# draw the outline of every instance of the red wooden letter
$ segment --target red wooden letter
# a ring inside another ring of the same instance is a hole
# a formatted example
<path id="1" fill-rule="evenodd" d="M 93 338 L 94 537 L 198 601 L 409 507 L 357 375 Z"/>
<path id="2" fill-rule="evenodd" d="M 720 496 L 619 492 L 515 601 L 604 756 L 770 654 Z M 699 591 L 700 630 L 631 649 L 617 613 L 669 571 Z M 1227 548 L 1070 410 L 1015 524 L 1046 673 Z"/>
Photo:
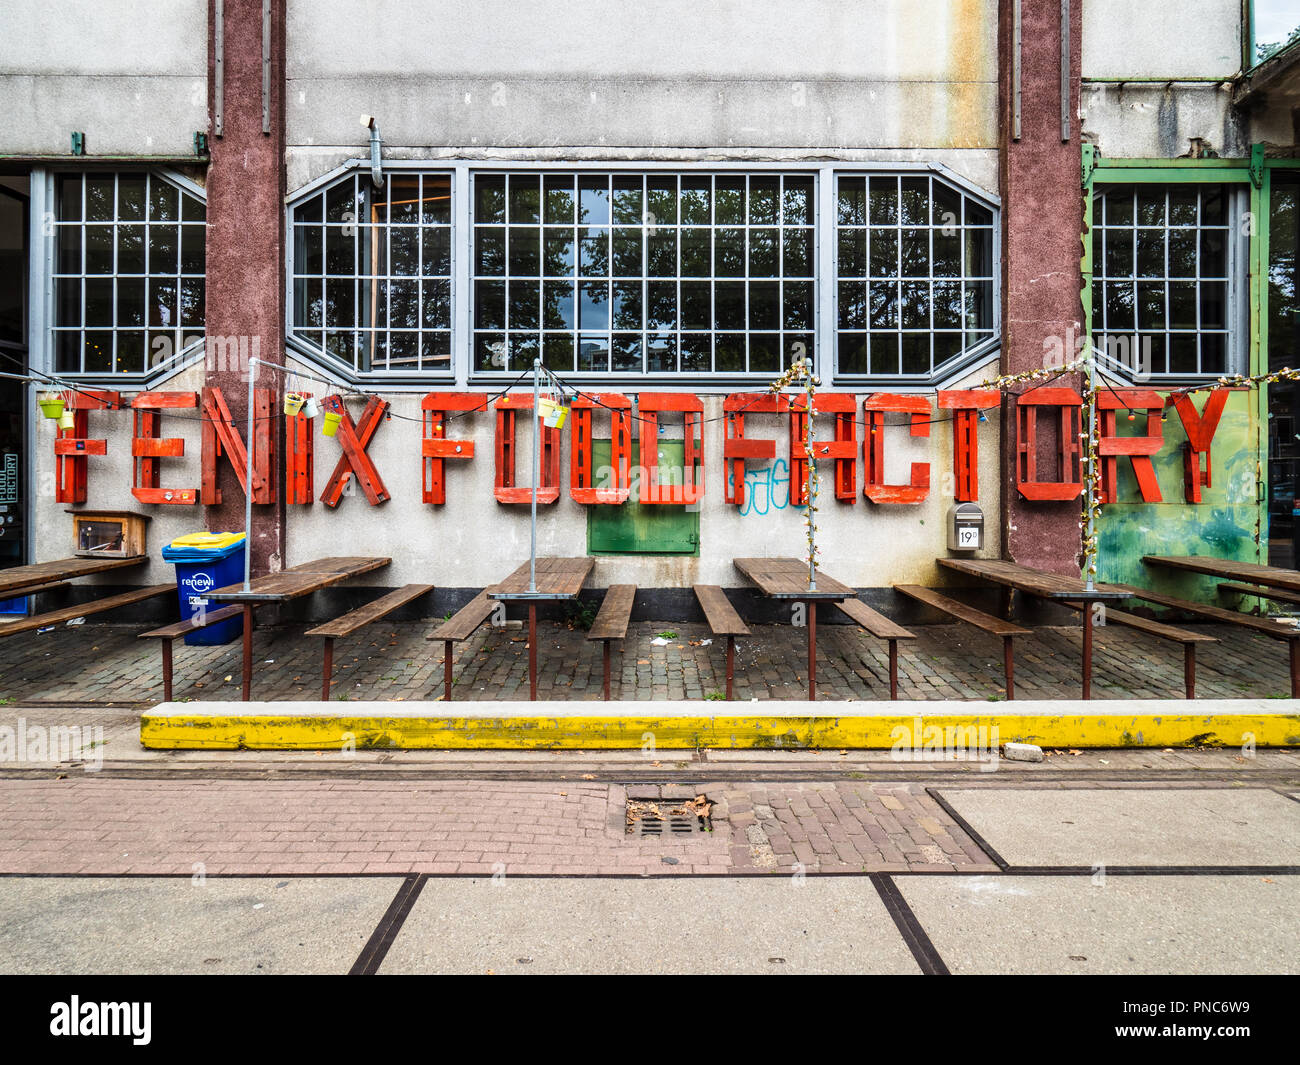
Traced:
<path id="1" fill-rule="evenodd" d="M 993 390 L 966 389 L 962 390 L 942 390 L 937 393 L 938 408 L 953 410 L 954 444 L 954 473 L 955 481 L 954 500 L 959 501 L 978 501 L 978 425 L 981 410 L 999 406 L 1001 393 Z"/>
<path id="2" fill-rule="evenodd" d="M 286 450 L 285 465 L 285 504 L 310 504 L 314 502 L 314 420 L 301 414 L 286 419 L 285 443 Z"/>
<path id="3" fill-rule="evenodd" d="M 1202 501 L 1201 488 L 1211 486 L 1211 444 L 1222 415 L 1231 388 L 1213 389 L 1207 398 L 1202 411 L 1198 414 L 1192 397 L 1186 394 L 1174 396 L 1173 403 L 1188 439 L 1184 449 L 1184 492 L 1186 502 L 1198 503 Z"/>
<path id="4" fill-rule="evenodd" d="M 702 421 L 703 405 L 698 397 L 677 393 L 641 393 L 638 398 L 638 416 L 640 420 L 640 464 L 642 473 L 640 502 L 644 504 L 696 504 L 702 499 L 705 489 L 702 461 Z M 660 486 L 658 478 L 658 416 L 659 412 L 679 412 L 683 414 L 684 430 L 683 484 L 679 486 Z"/>
<path id="5" fill-rule="evenodd" d="M 1065 501 L 1077 498 L 1083 492 L 1080 431 L 1082 398 L 1074 389 L 1066 387 L 1038 387 L 1017 397 L 1017 489 L 1025 499 L 1037 501 Z M 1037 420 L 1039 407 L 1059 407 L 1061 481 L 1042 481 L 1038 479 L 1037 458 Z"/>
<path id="6" fill-rule="evenodd" d="M 579 396 L 572 400 L 570 418 L 571 433 L 569 494 L 576 502 L 584 504 L 622 504 L 630 495 L 631 428 L 631 401 L 622 394 L 603 393 L 590 396 Z M 612 487 L 598 488 L 594 486 L 591 455 L 593 412 L 599 406 L 611 409 L 611 465 L 614 476 Z"/>
<path id="7" fill-rule="evenodd" d="M 322 501 L 331 508 L 338 507 L 350 476 L 355 476 L 371 506 L 387 501 L 390 497 L 375 466 L 365 451 L 390 404 L 376 396 L 371 397 L 363 411 L 360 422 L 354 424 L 340 396 L 332 395 L 324 400 L 324 409 L 341 415 L 336 435 L 343 452 L 323 492 Z"/>
<path id="8" fill-rule="evenodd" d="M 422 463 L 422 502 L 440 505 L 446 503 L 445 464 L 447 459 L 472 459 L 474 455 L 474 441 L 446 438 L 448 412 L 468 413 L 487 409 L 488 397 L 483 393 L 431 392 L 424 397 L 421 405 L 423 414 Z"/>
<path id="9" fill-rule="evenodd" d="M 724 502 L 743 506 L 745 499 L 745 459 L 774 459 L 776 455 L 776 441 L 766 439 L 750 439 L 745 437 L 745 414 L 785 414 L 790 406 L 786 396 L 770 393 L 734 393 L 725 398 L 723 407 L 726 433 L 724 444 Z"/>
<path id="10" fill-rule="evenodd" d="M 891 485 L 884 483 L 884 416 L 887 411 L 911 414 L 910 434 L 914 437 L 929 437 L 931 408 L 927 397 L 881 393 L 877 393 L 867 397 L 863 404 L 867 431 L 864 441 L 865 477 L 864 496 L 873 502 L 880 504 L 918 504 L 928 496 L 930 477 L 930 463 L 911 463 L 910 485 Z"/>
<path id="11" fill-rule="evenodd" d="M 132 495 L 140 502 L 156 504 L 187 505 L 198 502 L 198 490 L 164 488 L 160 486 L 160 459 L 170 457 L 181 457 L 184 453 L 184 438 L 161 438 L 161 411 L 198 407 L 198 394 L 194 392 L 145 392 L 137 395 L 132 402 L 134 422 L 134 434 L 132 443 L 133 467 Z"/>
<path id="12" fill-rule="evenodd" d="M 245 483 L 248 457 L 244 439 L 237 430 L 221 389 L 206 386 L 201 393 L 202 429 L 202 473 L 201 502 L 207 505 L 222 503 L 222 494 L 218 486 L 217 469 L 219 456 L 226 454 L 244 491 L 249 491 Z M 271 504 L 275 497 L 273 479 L 274 424 L 272 420 L 272 391 L 258 388 L 254 393 L 253 503 Z M 288 432 L 292 433 L 295 419 L 291 418 Z"/>
<path id="13" fill-rule="evenodd" d="M 516 482 L 516 431 L 517 415 L 521 412 L 533 412 L 533 396 L 529 393 L 512 393 L 497 400 L 495 405 L 497 414 L 496 428 L 495 497 L 501 503 L 532 503 L 532 487 L 519 487 Z M 541 433 L 540 444 L 541 476 L 537 499 L 539 504 L 555 503 L 559 497 L 560 429 L 546 428 L 539 420 L 534 419 L 534 430 Z M 529 481 L 535 475 L 530 470 Z"/>
<path id="14" fill-rule="evenodd" d="M 1125 456 L 1130 458 L 1143 501 L 1150 503 L 1161 502 L 1162 498 L 1151 457 L 1159 452 L 1163 445 L 1163 426 L 1161 418 L 1150 413 L 1164 410 L 1164 398 L 1153 390 L 1128 389 L 1115 391 L 1106 389 L 1099 392 L 1097 398 L 1099 424 L 1100 492 L 1103 503 L 1114 503 L 1117 499 L 1118 456 Z M 1117 414 L 1119 410 L 1145 412 L 1145 434 L 1136 436 L 1120 436 L 1117 431 Z"/>
<path id="15" fill-rule="evenodd" d="M 88 439 L 88 415 L 90 410 L 115 410 L 121 408 L 121 397 L 119 392 L 88 389 L 74 391 L 65 397 L 65 405 L 73 412 L 74 424 L 72 429 L 57 429 L 54 450 L 56 461 L 56 501 L 73 503 L 84 502 L 86 497 L 88 466 L 87 455 L 106 455 L 107 443 L 106 439 Z"/>
<path id="16" fill-rule="evenodd" d="M 814 414 L 833 414 L 835 419 L 835 438 L 833 442 L 814 440 L 814 457 L 819 460 L 824 458 L 835 459 L 835 498 L 850 504 L 856 504 L 856 472 L 857 454 L 856 429 L 857 396 L 847 393 L 827 393 L 814 396 Z M 793 397 L 790 404 L 790 502 L 798 507 L 806 504 L 807 461 L 803 443 L 805 429 L 807 394 Z"/>

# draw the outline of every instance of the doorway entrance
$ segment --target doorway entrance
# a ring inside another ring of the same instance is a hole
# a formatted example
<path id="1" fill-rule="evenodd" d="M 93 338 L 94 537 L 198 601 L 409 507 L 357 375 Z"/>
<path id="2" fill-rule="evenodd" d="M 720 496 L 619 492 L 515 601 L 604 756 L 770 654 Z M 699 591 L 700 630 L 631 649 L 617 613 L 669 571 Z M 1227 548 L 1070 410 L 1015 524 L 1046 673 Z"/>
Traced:
<path id="1" fill-rule="evenodd" d="M 24 375 L 28 366 L 27 330 L 29 293 L 28 262 L 30 212 L 27 177 L 0 177 L 0 373 Z M 0 377 L 0 569 L 26 563 L 26 455 L 28 392 L 25 381 Z M 26 600 L 0 601 L 0 613 L 26 613 Z"/>

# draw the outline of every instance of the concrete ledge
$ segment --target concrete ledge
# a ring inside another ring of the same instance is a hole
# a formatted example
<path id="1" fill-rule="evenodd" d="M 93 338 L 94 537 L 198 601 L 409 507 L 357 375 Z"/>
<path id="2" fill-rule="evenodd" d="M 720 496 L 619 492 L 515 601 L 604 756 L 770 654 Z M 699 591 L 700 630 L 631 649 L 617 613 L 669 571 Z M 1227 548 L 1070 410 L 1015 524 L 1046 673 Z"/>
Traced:
<path id="1" fill-rule="evenodd" d="M 963 702 L 837 702 L 775 701 L 736 703 L 671 701 L 651 702 L 511 701 L 450 704 L 439 702 L 279 702 L 163 703 L 141 714 L 140 736 L 143 747 L 155 749 L 327 749 L 354 748 L 521 749 L 692 749 L 700 747 L 742 749 L 868 748 L 986 749 L 1008 742 L 1024 742 L 1050 748 L 1077 747 L 1300 746 L 1300 700 L 1183 700 Z"/>

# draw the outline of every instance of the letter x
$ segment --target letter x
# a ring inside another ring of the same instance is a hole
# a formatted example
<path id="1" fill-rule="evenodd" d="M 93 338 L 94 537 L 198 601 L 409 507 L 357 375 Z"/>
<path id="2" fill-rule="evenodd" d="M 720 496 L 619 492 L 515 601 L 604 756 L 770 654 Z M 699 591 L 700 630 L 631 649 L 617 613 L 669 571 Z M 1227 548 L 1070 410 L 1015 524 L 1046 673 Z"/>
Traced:
<path id="1" fill-rule="evenodd" d="M 371 396 L 363 412 L 359 423 L 354 424 L 339 395 L 331 395 L 325 401 L 325 410 L 342 416 L 336 434 L 343 451 L 322 495 L 322 502 L 332 508 L 338 506 L 349 476 L 355 475 L 369 503 L 374 506 L 387 501 L 390 497 L 366 449 L 389 406 L 389 402 Z"/>

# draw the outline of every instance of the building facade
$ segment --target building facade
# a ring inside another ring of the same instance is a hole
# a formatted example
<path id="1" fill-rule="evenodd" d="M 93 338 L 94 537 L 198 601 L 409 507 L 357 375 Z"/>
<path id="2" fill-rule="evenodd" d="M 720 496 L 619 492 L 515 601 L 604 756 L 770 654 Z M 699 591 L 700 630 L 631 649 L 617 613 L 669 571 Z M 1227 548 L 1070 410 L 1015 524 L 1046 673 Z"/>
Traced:
<path id="1" fill-rule="evenodd" d="M 530 493 L 532 363 L 539 357 L 575 399 L 567 428 L 543 433 L 539 552 L 600 556 L 596 583 L 636 582 L 663 617 L 687 608 L 693 583 L 739 584 L 732 557 L 803 553 L 801 411 L 766 398 L 767 385 L 799 356 L 818 373 L 819 543 L 824 568 L 889 607 L 892 583 L 938 584 L 954 503 L 976 502 L 986 518 L 982 554 L 1077 574 L 1081 547 L 1077 375 L 989 393 L 990 378 L 1071 363 L 1092 346 L 1102 351 L 1109 406 L 1098 576 L 1137 581 L 1143 552 L 1203 553 L 1294 566 L 1295 387 L 1199 392 L 1168 405 L 1169 390 L 1294 364 L 1300 319 L 1296 291 L 1300 46 L 1273 27 L 1300 23 L 1296 0 L 924 0 L 577 4 L 570 0 L 374 1 L 363 9 L 334 0 L 10 1 L 0 12 L 0 369 L 35 381 L 3 380 L 5 563 L 66 556 L 72 508 L 148 513 L 151 562 L 133 581 L 170 579 L 156 549 L 181 533 L 244 527 L 243 448 L 254 451 L 252 550 L 257 573 L 332 554 L 391 555 L 382 583 L 435 582 L 439 615 L 528 557 Z M 68 428 L 38 417 L 36 396 L 59 390 L 76 413 Z M 284 393 L 310 393 L 321 407 L 312 421 L 284 414 Z M 246 429 L 249 358 L 276 364 L 256 368 L 252 440 Z"/>

